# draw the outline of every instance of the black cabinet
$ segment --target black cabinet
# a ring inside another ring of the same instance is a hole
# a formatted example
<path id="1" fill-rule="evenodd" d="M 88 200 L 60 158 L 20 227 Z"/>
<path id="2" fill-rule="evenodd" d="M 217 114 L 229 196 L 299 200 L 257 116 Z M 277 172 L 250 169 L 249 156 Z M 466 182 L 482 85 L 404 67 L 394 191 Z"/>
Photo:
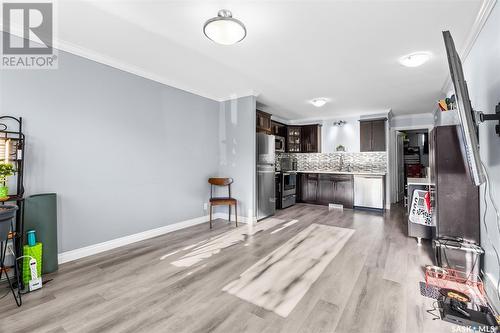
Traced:
<path id="1" fill-rule="evenodd" d="M 256 112 L 256 131 L 259 132 L 263 132 L 269 134 L 271 133 L 271 114 L 258 110 Z"/>
<path id="2" fill-rule="evenodd" d="M 342 205 L 346 208 L 353 208 L 354 199 L 353 178 L 351 175 L 336 175 L 334 179 L 335 186 L 334 193 L 334 199 L 333 203 Z"/>
<path id="3" fill-rule="evenodd" d="M 305 173 L 300 176 L 299 196 L 299 200 L 303 202 L 315 204 L 326 205 L 333 203 L 342 205 L 346 208 L 353 208 L 353 179 L 352 175 L 322 174 L 311 174 Z"/>
<path id="4" fill-rule="evenodd" d="M 467 164 L 463 161 L 460 140 L 460 129 L 456 126 L 437 126 L 431 132 L 430 151 L 431 181 L 435 186 L 435 196 L 436 204 L 433 210 L 436 218 L 437 232 L 437 237 L 456 236 L 478 243 L 480 242 L 480 201 L 479 188 L 474 185 L 470 179 Z"/>
<path id="5" fill-rule="evenodd" d="M 301 141 L 302 137 L 301 132 L 302 129 L 301 126 L 287 126 L 286 151 L 292 153 L 301 152 Z"/>
<path id="6" fill-rule="evenodd" d="M 321 152 L 321 125 L 317 124 L 312 125 L 294 126 L 287 126 L 286 131 L 286 151 L 293 153 L 297 152 L 308 153 L 317 153 Z"/>
<path id="7" fill-rule="evenodd" d="M 301 134 L 302 138 L 301 137 L 302 144 L 301 151 L 304 153 L 317 153 L 321 152 L 321 125 L 316 124 L 314 125 L 306 125 L 302 126 L 301 130 Z"/>
<path id="8" fill-rule="evenodd" d="M 300 200 L 307 203 L 317 203 L 318 181 L 318 174 L 301 174 L 300 179 Z"/>
<path id="9" fill-rule="evenodd" d="M 360 121 L 360 152 L 382 151 L 386 151 L 386 133 L 385 129 L 386 123 L 386 119 L 381 119 L 377 120 L 364 120 Z"/>
<path id="10" fill-rule="evenodd" d="M 327 174 L 319 174 L 318 190 L 318 194 L 317 203 L 327 205 L 334 202 L 335 192 L 335 183 L 333 175 Z"/>
<path id="11" fill-rule="evenodd" d="M 283 124 L 276 121 L 271 120 L 271 134 L 276 136 L 280 136 L 284 138 L 287 136 L 286 125 Z"/>

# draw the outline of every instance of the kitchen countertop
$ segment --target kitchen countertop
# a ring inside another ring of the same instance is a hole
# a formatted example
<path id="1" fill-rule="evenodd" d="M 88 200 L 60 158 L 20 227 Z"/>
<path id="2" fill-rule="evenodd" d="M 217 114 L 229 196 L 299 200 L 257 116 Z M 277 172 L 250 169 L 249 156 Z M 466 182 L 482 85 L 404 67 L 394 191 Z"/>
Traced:
<path id="1" fill-rule="evenodd" d="M 430 180 L 429 178 L 414 178 L 408 177 L 407 180 L 407 184 L 410 185 L 433 185 Z"/>
<path id="2" fill-rule="evenodd" d="M 309 170 L 298 170 L 297 173 L 310 173 L 329 174 L 338 174 L 357 175 L 368 175 L 381 176 L 385 176 L 386 174 L 387 173 L 375 172 L 351 172 L 343 171 L 325 170 L 318 171 L 318 170 L 313 171 Z"/>

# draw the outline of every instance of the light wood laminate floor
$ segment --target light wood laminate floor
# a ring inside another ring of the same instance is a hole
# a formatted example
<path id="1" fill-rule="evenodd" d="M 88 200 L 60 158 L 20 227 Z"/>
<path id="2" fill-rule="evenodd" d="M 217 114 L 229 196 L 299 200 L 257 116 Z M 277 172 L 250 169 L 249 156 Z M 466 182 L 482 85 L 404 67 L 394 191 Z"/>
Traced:
<path id="1" fill-rule="evenodd" d="M 395 207 L 384 215 L 371 212 L 347 210 L 330 210 L 323 206 L 299 204 L 284 210 L 278 211 L 274 218 L 262 221 L 250 231 L 245 224 L 237 231 L 223 220 L 218 220 L 211 231 L 206 223 L 62 265 L 58 273 L 44 277 L 53 279 L 40 290 L 24 296 L 22 308 L 16 307 L 10 295 L 0 300 L 0 332 L 241 332 L 442 332 L 452 332 L 453 325 L 432 318 L 425 310 L 432 308 L 432 300 L 422 297 L 419 291 L 419 281 L 424 281 L 423 266 L 432 263 L 430 245 L 427 241 L 419 248 L 414 239 L 406 237 L 406 225 L 403 208 Z M 356 230 L 328 264 L 285 318 L 222 290 L 225 286 L 238 279 L 245 271 L 288 242 L 312 224 L 326 225 Z"/>

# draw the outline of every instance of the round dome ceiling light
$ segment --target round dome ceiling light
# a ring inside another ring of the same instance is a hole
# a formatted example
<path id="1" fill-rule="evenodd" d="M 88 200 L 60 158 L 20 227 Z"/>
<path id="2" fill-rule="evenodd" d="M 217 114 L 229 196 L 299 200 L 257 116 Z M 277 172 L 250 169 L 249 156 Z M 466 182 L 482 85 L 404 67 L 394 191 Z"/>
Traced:
<path id="1" fill-rule="evenodd" d="M 223 45 L 232 45 L 238 43 L 246 37 L 246 28 L 242 22 L 232 17 L 232 12 L 226 9 L 223 9 L 218 11 L 218 16 L 210 19 L 205 22 L 203 29 L 205 36 L 216 43 Z"/>
<path id="2" fill-rule="evenodd" d="M 326 98 L 316 98 L 310 101 L 310 103 L 316 107 L 321 107 L 325 105 L 328 101 Z"/>
<path id="3" fill-rule="evenodd" d="M 417 52 L 402 57 L 398 60 L 403 66 L 410 67 L 417 67 L 422 65 L 430 59 L 431 55 L 430 53 L 426 52 Z"/>

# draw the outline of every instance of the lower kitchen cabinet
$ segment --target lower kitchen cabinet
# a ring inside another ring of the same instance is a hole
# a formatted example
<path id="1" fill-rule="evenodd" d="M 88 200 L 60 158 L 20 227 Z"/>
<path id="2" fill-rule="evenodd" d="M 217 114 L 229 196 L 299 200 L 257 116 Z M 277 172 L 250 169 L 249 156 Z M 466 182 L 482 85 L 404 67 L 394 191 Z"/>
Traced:
<path id="1" fill-rule="evenodd" d="M 353 208 L 354 200 L 354 192 L 353 177 L 350 175 L 335 175 L 335 189 L 334 204 L 340 204 L 344 206 L 344 208 Z"/>
<path id="2" fill-rule="evenodd" d="M 302 202 L 311 203 L 316 203 L 318 196 L 318 174 L 300 174 L 300 198 Z"/>
<path id="3" fill-rule="evenodd" d="M 302 173 L 300 176 L 300 199 L 302 202 L 315 204 L 326 205 L 334 203 L 343 205 L 346 208 L 353 208 L 353 179 L 352 175 L 332 174 Z"/>
<path id="4" fill-rule="evenodd" d="M 334 202 L 335 192 L 335 184 L 334 177 L 329 174 L 319 174 L 318 187 L 318 192 L 317 203 L 327 205 Z"/>

